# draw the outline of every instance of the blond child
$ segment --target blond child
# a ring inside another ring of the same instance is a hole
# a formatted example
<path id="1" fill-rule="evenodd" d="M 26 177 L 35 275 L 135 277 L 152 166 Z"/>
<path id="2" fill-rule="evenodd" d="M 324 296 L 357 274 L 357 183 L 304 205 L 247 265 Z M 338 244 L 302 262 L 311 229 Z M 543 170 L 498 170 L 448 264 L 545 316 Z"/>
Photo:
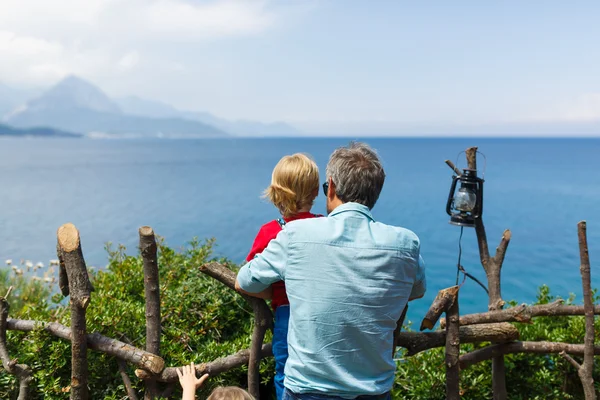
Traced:
<path id="1" fill-rule="evenodd" d="M 201 387 L 205 380 L 208 379 L 209 375 L 205 374 L 200 378 L 196 378 L 194 363 L 190 365 L 185 366 L 180 369 L 182 370 L 176 369 L 183 392 L 182 400 L 195 400 L 195 392 L 197 388 Z M 252 396 L 241 388 L 231 387 L 216 387 L 206 400 L 255 400 Z"/>
<path id="2" fill-rule="evenodd" d="M 262 226 L 247 257 L 248 262 L 265 249 L 271 240 L 275 238 L 288 222 L 300 219 L 320 217 L 310 212 L 319 190 L 319 172 L 316 164 L 307 154 L 297 153 L 296 154 L 284 156 L 274 168 L 270 186 L 265 190 L 264 195 L 279 211 L 282 217 L 269 222 Z M 284 282 L 280 281 L 274 284 L 264 292 L 256 294 L 248 293 L 253 296 L 272 300 L 271 305 L 275 314 L 272 347 L 276 364 L 275 387 L 278 400 L 282 398 L 284 390 L 284 368 L 288 356 L 287 337 L 290 312 L 289 303 L 286 293 Z"/>

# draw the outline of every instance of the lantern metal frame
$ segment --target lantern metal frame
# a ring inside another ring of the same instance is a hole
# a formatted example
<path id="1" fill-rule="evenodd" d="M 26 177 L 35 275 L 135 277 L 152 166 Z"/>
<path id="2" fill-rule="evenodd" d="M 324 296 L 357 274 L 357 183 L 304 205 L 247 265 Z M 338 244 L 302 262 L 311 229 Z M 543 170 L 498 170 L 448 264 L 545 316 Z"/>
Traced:
<path id="1" fill-rule="evenodd" d="M 449 223 L 454 225 L 468 227 L 475 227 L 476 220 L 482 217 L 483 210 L 483 187 L 484 179 L 477 177 L 477 171 L 473 169 L 463 169 L 463 174 L 459 175 L 454 175 L 447 202 L 446 211 L 450 218 Z M 461 188 L 470 190 L 475 193 L 476 201 L 472 211 L 462 211 L 454 209 L 454 199 L 457 185 L 460 180 L 461 184 Z"/>

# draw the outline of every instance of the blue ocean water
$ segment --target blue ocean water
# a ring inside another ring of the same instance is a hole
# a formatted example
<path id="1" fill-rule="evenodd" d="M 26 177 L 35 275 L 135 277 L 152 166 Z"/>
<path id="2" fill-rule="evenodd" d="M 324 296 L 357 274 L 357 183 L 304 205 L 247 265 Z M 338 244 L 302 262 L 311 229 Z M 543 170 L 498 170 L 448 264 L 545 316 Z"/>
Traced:
<path id="1" fill-rule="evenodd" d="M 0 139 L 0 266 L 6 259 L 48 262 L 55 257 L 56 229 L 65 222 L 73 222 L 81 232 L 84 254 L 89 265 L 101 267 L 106 264 L 105 242 L 122 243 L 135 254 L 139 227 L 148 224 L 172 246 L 181 247 L 193 237 L 216 238 L 216 253 L 238 262 L 243 260 L 259 227 L 279 215 L 273 206 L 260 199 L 261 192 L 269 184 L 272 169 L 281 156 L 296 152 L 308 152 L 316 159 L 323 177 L 329 154 L 337 147 L 348 143 L 348 139 L 292 139 L 138 140 Z M 549 284 L 553 293 L 565 297 L 574 292 L 581 299 L 577 222 L 586 219 L 594 287 L 599 287 L 600 279 L 595 263 L 600 257 L 600 140 L 590 139 L 367 139 L 368 143 L 378 150 L 383 160 L 387 176 L 382 194 L 373 211 L 376 220 L 409 228 L 419 235 L 428 271 L 429 290 L 425 298 L 412 304 L 408 318 L 418 322 L 439 289 L 454 285 L 460 228 L 448 224 L 445 208 L 452 172 L 444 163 L 445 159 L 456 160 L 459 152 L 475 144 L 486 155 L 484 220 L 492 254 L 505 228 L 510 228 L 513 236 L 504 262 L 502 288 L 504 299 L 532 302 L 540 284 Z M 479 262 L 475 232 L 466 228 L 462 240 L 462 265 L 485 283 L 485 275 Z M 461 292 L 461 313 L 487 310 L 485 291 L 468 280 Z M 321 193 L 312 211 L 325 213 L 325 202 Z M 465 164 L 463 155 L 458 158 L 460 166 Z M 485 163 L 479 159 L 480 172 Z"/>

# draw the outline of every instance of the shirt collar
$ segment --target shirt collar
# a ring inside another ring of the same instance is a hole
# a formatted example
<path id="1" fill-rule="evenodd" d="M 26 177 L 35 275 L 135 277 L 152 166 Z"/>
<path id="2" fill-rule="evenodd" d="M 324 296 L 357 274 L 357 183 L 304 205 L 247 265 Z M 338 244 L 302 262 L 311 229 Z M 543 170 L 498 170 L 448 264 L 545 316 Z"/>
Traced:
<path id="1" fill-rule="evenodd" d="M 331 217 L 339 214 L 345 212 L 351 211 L 358 212 L 365 215 L 365 216 L 374 221 L 374 219 L 368 207 L 364 205 L 357 203 L 352 202 L 348 202 L 341 205 L 335 208 L 329 215 Z"/>

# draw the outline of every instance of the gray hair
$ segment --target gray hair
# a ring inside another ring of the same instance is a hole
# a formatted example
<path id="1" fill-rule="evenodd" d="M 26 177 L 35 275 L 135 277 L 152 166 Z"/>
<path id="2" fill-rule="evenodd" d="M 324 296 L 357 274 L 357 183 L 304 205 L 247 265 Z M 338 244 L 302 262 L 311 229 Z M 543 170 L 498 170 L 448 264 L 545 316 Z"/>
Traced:
<path id="1" fill-rule="evenodd" d="M 339 199 L 344 203 L 351 202 L 362 204 L 372 209 L 377 201 L 383 186 L 385 178 L 385 173 L 381 163 L 375 150 L 371 149 L 367 144 L 358 142 L 351 142 L 348 147 L 342 147 L 335 150 L 330 157 L 326 170 L 327 178 L 331 178 L 335 186 L 335 192 Z"/>

